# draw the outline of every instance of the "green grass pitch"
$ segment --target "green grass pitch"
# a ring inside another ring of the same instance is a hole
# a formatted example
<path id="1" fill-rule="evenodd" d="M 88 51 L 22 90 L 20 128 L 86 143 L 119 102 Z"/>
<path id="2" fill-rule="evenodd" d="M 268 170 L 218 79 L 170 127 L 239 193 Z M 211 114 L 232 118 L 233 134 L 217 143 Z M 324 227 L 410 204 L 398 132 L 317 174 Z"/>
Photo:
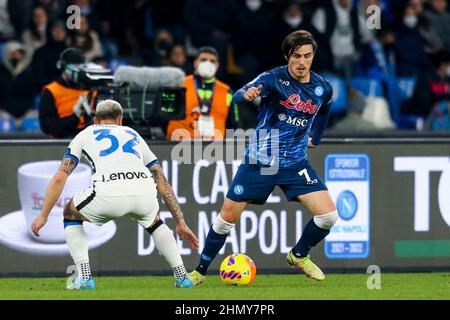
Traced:
<path id="1" fill-rule="evenodd" d="M 54 300 L 81 299 L 85 300 L 98 299 L 123 299 L 193 300 L 214 299 L 225 300 L 254 300 L 263 299 L 267 300 L 284 299 L 288 300 L 319 299 L 450 299 L 450 273 L 398 273 L 398 274 L 381 274 L 381 289 L 369 290 L 366 285 L 369 274 L 328 274 L 325 281 L 319 282 L 307 278 L 302 274 L 280 275 L 258 275 L 252 285 L 248 287 L 230 287 L 223 284 L 218 276 L 214 275 L 208 276 L 206 282 L 193 289 L 177 289 L 173 287 L 174 283 L 173 277 L 165 276 L 139 277 L 96 277 L 97 290 L 88 291 L 71 291 L 65 290 L 66 279 L 60 278 L 0 278 L 0 299 L 47 299 Z"/>

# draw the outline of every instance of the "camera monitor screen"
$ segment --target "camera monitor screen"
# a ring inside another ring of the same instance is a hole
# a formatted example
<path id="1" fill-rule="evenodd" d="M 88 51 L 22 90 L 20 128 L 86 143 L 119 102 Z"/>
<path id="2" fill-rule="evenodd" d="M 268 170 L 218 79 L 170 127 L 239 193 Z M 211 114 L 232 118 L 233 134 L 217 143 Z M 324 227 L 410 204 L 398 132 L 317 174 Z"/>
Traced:
<path id="1" fill-rule="evenodd" d="M 185 119 L 185 88 L 163 88 L 156 90 L 145 89 L 127 86 L 123 87 L 113 87 L 103 92 L 98 92 L 98 102 L 105 99 L 113 99 L 119 102 L 122 106 L 124 114 L 124 123 L 133 124 L 137 124 L 160 125 L 164 122 L 171 120 Z"/>

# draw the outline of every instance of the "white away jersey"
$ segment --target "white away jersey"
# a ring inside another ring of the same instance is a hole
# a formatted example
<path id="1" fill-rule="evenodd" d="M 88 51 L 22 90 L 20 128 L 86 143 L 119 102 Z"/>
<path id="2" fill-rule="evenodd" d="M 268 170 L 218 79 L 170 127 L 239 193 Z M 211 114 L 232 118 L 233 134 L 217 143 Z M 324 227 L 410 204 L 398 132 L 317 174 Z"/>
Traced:
<path id="1" fill-rule="evenodd" d="M 96 193 L 106 196 L 120 196 L 133 195 L 152 194 L 156 192 L 156 185 L 148 169 L 150 167 L 157 163 L 157 159 L 144 140 L 136 131 L 126 126 L 112 125 L 91 125 L 78 134 L 71 142 L 64 156 L 69 157 L 78 162 L 83 154 L 91 164 L 94 171 L 94 177 L 93 188 Z"/>

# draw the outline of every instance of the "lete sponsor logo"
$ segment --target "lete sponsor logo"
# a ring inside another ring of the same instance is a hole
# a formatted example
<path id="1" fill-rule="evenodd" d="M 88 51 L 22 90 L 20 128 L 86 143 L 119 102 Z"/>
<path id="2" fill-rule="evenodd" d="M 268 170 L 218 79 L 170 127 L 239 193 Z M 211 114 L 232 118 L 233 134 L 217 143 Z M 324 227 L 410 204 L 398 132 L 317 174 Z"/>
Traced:
<path id="1" fill-rule="evenodd" d="M 288 109 L 294 109 L 301 112 L 305 113 L 314 114 L 318 109 L 318 105 L 312 104 L 312 100 L 305 101 L 307 102 L 301 101 L 300 95 L 298 94 L 292 94 L 284 101 L 280 101 L 281 105 Z"/>

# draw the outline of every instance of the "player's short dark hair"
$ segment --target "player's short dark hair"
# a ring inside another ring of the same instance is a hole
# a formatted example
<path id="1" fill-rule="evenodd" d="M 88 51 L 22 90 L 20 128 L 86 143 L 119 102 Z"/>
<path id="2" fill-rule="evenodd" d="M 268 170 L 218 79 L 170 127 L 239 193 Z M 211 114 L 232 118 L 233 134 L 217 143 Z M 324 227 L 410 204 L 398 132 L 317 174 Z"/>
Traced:
<path id="1" fill-rule="evenodd" d="M 283 41 L 282 46 L 282 52 L 284 57 L 288 60 L 291 55 L 297 48 L 308 44 L 312 45 L 315 53 L 317 47 L 317 43 L 311 33 L 305 30 L 297 30 L 287 35 Z"/>
<path id="2" fill-rule="evenodd" d="M 209 46 L 205 46 L 200 48 L 196 56 L 195 57 L 195 61 L 200 55 L 200 54 L 204 53 L 208 53 L 214 55 L 219 61 L 219 55 L 217 51 L 214 47 Z"/>

